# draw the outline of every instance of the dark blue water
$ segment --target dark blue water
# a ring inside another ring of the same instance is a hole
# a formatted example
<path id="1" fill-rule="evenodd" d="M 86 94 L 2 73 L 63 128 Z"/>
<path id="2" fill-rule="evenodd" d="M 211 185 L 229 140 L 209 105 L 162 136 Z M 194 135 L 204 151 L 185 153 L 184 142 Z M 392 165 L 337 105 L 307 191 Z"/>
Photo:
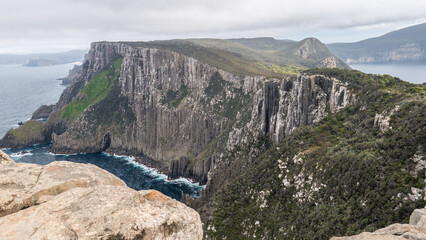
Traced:
<path id="1" fill-rule="evenodd" d="M 12 127 L 17 127 L 18 122 L 23 122 L 31 118 L 32 113 L 40 106 L 44 104 L 53 104 L 58 101 L 60 95 L 64 89 L 56 79 L 66 76 L 68 72 L 73 66 L 72 64 L 43 67 L 26 67 L 18 65 L 0 65 L 0 138 Z M 22 149 L 4 149 L 15 161 L 45 165 L 53 161 L 70 161 L 78 163 L 91 163 L 108 171 L 120 178 L 130 187 L 136 190 L 149 189 L 155 189 L 175 199 L 180 199 L 182 192 L 189 194 L 194 198 L 197 198 L 202 188 L 198 183 L 192 183 L 185 179 L 171 180 L 167 180 L 167 176 L 158 173 L 153 169 L 144 166 L 135 162 L 132 157 L 122 156 L 111 156 L 103 153 L 71 155 L 53 155 L 48 152 L 49 145 L 40 145 Z M 23 154 L 22 151 L 29 152 Z"/>
<path id="2" fill-rule="evenodd" d="M 80 154 L 70 155 L 52 154 L 48 152 L 49 145 L 39 145 L 31 147 L 18 149 L 4 149 L 2 150 L 17 162 L 34 163 L 44 165 L 48 164 L 54 161 L 69 161 L 77 163 L 90 163 L 106 170 L 123 180 L 128 186 L 136 190 L 151 189 L 155 189 L 175 199 L 180 200 L 182 192 L 190 195 L 194 198 L 199 198 L 199 193 L 203 187 L 197 183 L 193 183 L 186 179 L 182 178 L 174 180 L 168 180 L 166 175 L 159 173 L 153 169 L 135 162 L 133 157 L 125 156 L 114 156 L 104 153 Z"/>

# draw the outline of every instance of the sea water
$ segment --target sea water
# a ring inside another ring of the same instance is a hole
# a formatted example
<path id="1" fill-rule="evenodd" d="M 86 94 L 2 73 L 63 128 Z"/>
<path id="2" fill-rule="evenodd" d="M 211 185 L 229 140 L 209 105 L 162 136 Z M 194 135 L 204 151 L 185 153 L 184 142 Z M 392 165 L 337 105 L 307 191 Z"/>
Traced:
<path id="1" fill-rule="evenodd" d="M 53 104 L 57 102 L 64 88 L 57 79 L 66 76 L 68 72 L 73 66 L 72 64 L 61 65 L 42 67 L 27 67 L 19 65 L 0 65 L 0 138 L 12 127 L 18 127 L 18 123 L 30 119 L 32 114 L 39 106 Z M 28 148 L 16 149 L 3 149 L 17 162 L 34 163 L 44 165 L 54 161 L 70 161 L 80 163 L 91 163 L 106 170 L 120 178 L 130 187 L 136 190 L 149 189 L 155 189 L 175 199 L 180 199 L 182 192 L 196 198 L 203 187 L 186 179 L 168 180 L 166 175 L 157 172 L 156 170 L 135 162 L 133 157 L 125 156 L 112 156 L 104 153 L 65 155 L 56 155 L 48 152 L 50 145 L 37 145 Z"/>
<path id="2" fill-rule="evenodd" d="M 426 64 L 398 64 L 351 64 L 350 67 L 357 70 L 367 73 L 380 74 L 388 74 L 397 77 L 405 81 L 417 84 L 426 83 Z"/>
<path id="3" fill-rule="evenodd" d="M 113 174 L 123 180 L 127 186 L 136 190 L 151 189 L 155 189 L 175 199 L 180 199 L 182 192 L 189 195 L 193 198 L 198 198 L 202 187 L 198 183 L 194 183 L 187 179 L 183 178 L 173 180 L 169 180 L 166 175 L 158 172 L 154 169 L 145 166 L 136 162 L 134 158 L 130 156 L 111 155 L 106 153 L 74 154 L 67 155 L 61 154 L 53 154 L 48 151 L 50 144 L 45 145 L 38 145 L 30 147 L 18 149 L 4 149 L 4 152 L 17 162 L 30 163 L 34 163 L 44 165 L 48 164 L 54 161 L 69 161 L 77 163 L 89 163 L 97 166 Z"/>

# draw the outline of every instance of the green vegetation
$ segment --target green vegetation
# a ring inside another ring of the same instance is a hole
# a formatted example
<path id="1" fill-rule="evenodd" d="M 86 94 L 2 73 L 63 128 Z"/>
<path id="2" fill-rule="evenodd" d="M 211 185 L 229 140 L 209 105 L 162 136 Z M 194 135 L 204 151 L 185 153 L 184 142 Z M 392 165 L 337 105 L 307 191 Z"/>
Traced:
<path id="1" fill-rule="evenodd" d="M 106 66 L 103 70 L 96 74 L 90 82 L 82 89 L 81 89 L 78 97 L 64 107 L 61 114 L 61 118 L 65 120 L 74 120 L 78 118 L 85 109 L 89 106 L 99 102 L 106 98 L 111 90 L 111 87 L 113 83 L 118 77 L 120 73 L 122 61 L 122 58 L 116 58 L 112 64 Z"/>
<path id="2" fill-rule="evenodd" d="M 172 107 L 177 108 L 184 98 L 186 98 L 190 93 L 190 91 L 186 85 L 182 84 L 181 88 L 180 89 L 176 91 L 170 90 L 167 91 L 166 96 L 165 95 L 161 102 L 163 106 L 167 104 Z"/>
<path id="3" fill-rule="evenodd" d="M 45 127 L 43 123 L 35 120 L 30 120 L 26 122 L 23 125 L 16 129 L 10 129 L 7 134 L 9 138 L 13 139 L 14 142 L 20 142 L 24 143 L 35 139 L 43 138 L 43 134 L 45 130 Z"/>
<path id="4" fill-rule="evenodd" d="M 121 94 L 121 87 L 118 81 L 113 81 L 108 94 L 106 98 L 105 98 L 97 104 L 94 104 L 92 108 L 87 112 L 88 118 L 94 121 L 95 125 L 100 126 L 110 126 L 112 125 L 117 126 L 124 130 L 126 126 L 127 126 L 136 120 L 134 113 L 130 106 L 128 98 Z"/>
<path id="5" fill-rule="evenodd" d="M 214 73 L 210 79 L 209 84 L 205 90 L 205 92 L 209 97 L 213 97 L 218 94 L 223 93 L 223 90 L 225 86 L 230 84 L 223 79 L 219 72 Z"/>
<path id="6" fill-rule="evenodd" d="M 275 64 L 268 67 L 272 70 L 272 72 L 279 74 L 288 75 L 296 75 L 302 72 L 303 70 L 303 68 L 291 65 L 287 66 L 284 66 L 276 65 Z"/>
<path id="7" fill-rule="evenodd" d="M 353 70 L 309 70 L 312 73 L 322 73 L 331 76 L 342 76 L 356 91 L 358 100 L 356 104 L 329 116 L 313 126 L 302 127 L 260 156 L 243 175 L 225 187 L 211 200 L 215 210 L 211 221 L 206 219 L 205 226 L 214 226 L 214 232 L 211 228 L 206 233 L 214 239 L 255 239 L 259 238 L 272 239 L 328 239 L 332 236 L 357 234 L 362 231 L 371 231 L 396 222 L 407 222 L 410 214 L 413 210 L 424 206 L 426 202 L 421 198 L 414 201 L 409 200 L 408 194 L 412 194 L 411 187 L 423 189 L 425 185 L 425 169 L 413 173 L 417 163 L 413 161 L 413 156 L 418 153 L 424 157 L 422 150 L 426 149 L 426 100 L 424 94 L 424 86 L 409 84 L 388 75 L 368 75 Z M 391 118 L 392 129 L 382 132 L 374 122 L 376 114 L 390 111 L 400 106 Z M 286 165 L 280 167 L 279 160 Z M 289 184 L 283 184 L 288 180 Z"/>

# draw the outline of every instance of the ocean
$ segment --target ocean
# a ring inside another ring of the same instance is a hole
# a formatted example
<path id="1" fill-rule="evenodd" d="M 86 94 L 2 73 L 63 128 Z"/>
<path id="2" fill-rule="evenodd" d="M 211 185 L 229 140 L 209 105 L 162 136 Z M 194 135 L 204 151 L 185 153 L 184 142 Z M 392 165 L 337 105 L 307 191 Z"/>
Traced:
<path id="1" fill-rule="evenodd" d="M 17 127 L 19 122 L 23 122 L 31 118 L 32 113 L 40 106 L 44 104 L 47 105 L 56 103 L 65 87 L 59 84 L 62 83 L 56 79 L 67 76 L 68 72 L 73 66 L 72 64 L 61 65 L 42 67 L 26 67 L 19 65 L 0 65 L 0 132 L 1 138 L 12 127 Z M 2 149 L 8 154 L 17 162 L 22 162 L 39 164 L 44 165 L 54 161 L 69 161 L 81 163 L 90 163 L 100 167 L 106 170 L 120 178 L 130 187 L 136 190 L 149 189 L 155 189 L 175 199 L 180 200 L 182 192 L 190 195 L 194 198 L 198 198 L 200 191 L 204 187 L 185 179 L 168 180 L 166 175 L 158 173 L 156 170 L 135 162 L 133 157 L 127 156 L 112 156 L 105 153 L 66 155 L 57 155 L 49 153 L 48 150 L 50 145 L 38 145 L 21 149 Z"/>
<path id="2" fill-rule="evenodd" d="M 426 83 L 426 64 L 350 64 L 350 67 L 357 70 L 367 73 L 380 74 L 388 74 L 399 78 L 405 81 L 417 84 Z"/>

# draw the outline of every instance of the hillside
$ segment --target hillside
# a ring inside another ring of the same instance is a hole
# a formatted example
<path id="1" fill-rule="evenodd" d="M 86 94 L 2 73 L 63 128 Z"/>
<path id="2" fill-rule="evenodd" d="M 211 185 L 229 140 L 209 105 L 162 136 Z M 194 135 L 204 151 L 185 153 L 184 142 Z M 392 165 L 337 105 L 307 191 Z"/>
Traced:
<path id="1" fill-rule="evenodd" d="M 330 67 L 345 68 L 349 69 L 350 67 L 341 60 L 335 57 L 327 48 L 325 44 L 321 43 L 318 39 L 312 38 L 308 38 L 298 42 L 287 40 L 277 40 L 273 38 L 244 38 L 242 39 L 229 39 L 225 40 L 217 39 L 189 39 L 188 41 L 210 48 L 214 48 L 238 54 L 239 55 L 262 62 L 269 67 L 275 68 L 289 67 L 293 66 L 301 69 L 320 67 Z"/>
<path id="2" fill-rule="evenodd" d="M 388 33 L 381 36 L 352 43 L 335 43 L 327 45 L 331 52 L 348 63 L 375 63 L 398 62 L 426 62 L 426 23 L 421 24 L 405 28 Z"/>
<path id="3" fill-rule="evenodd" d="M 412 210 L 425 207 L 425 181 L 426 115 L 425 86 L 416 86 L 388 76 L 367 75 L 357 71 L 337 70 L 314 70 L 305 72 L 309 74 L 321 74 L 338 78 L 350 84 L 357 97 L 355 104 L 328 116 L 312 126 L 302 127 L 270 148 L 253 161 L 247 171 L 208 200 L 202 206 L 198 206 L 208 230 L 208 235 L 213 239 L 328 239 L 332 236 L 352 235 L 364 231 L 371 231 L 396 222 L 407 222 Z M 242 148 L 237 155 L 245 157 L 247 149 Z"/>

